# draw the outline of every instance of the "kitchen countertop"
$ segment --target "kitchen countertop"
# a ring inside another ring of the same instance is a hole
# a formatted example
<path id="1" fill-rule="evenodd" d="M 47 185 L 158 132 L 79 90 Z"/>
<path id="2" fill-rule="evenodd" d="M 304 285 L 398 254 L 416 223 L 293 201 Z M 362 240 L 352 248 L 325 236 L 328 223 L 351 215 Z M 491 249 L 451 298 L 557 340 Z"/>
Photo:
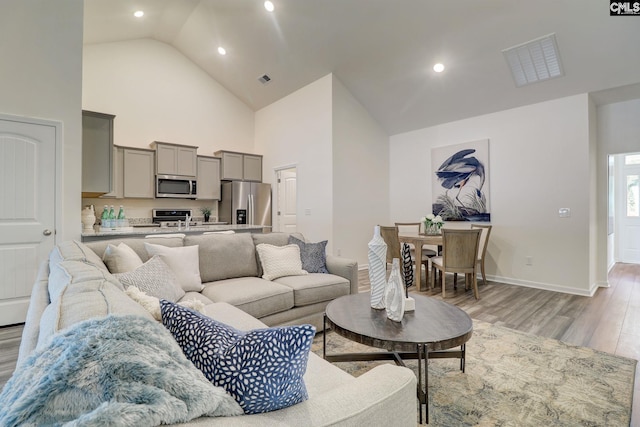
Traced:
<path id="1" fill-rule="evenodd" d="M 253 225 L 208 224 L 206 225 L 191 226 L 187 230 L 183 225 L 179 230 L 178 227 L 140 226 L 121 231 L 105 231 L 81 232 L 82 241 L 88 241 L 103 240 L 112 238 L 133 237 L 143 237 L 147 235 L 158 234 L 171 234 L 175 233 L 190 234 L 200 234 L 211 231 L 223 231 L 232 230 L 238 232 L 253 232 L 258 231 L 262 232 L 266 228 L 271 228 L 267 226 Z"/>

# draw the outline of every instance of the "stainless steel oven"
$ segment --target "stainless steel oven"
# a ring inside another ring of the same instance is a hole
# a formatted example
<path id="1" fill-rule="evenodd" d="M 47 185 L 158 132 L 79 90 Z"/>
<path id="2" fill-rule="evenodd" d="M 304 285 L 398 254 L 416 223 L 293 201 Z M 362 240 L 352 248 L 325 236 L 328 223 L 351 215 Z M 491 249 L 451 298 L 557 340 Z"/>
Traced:
<path id="1" fill-rule="evenodd" d="M 196 181 L 196 177 L 191 177 L 167 175 L 156 175 L 156 197 L 161 198 L 179 198 L 196 199 L 197 192 Z"/>

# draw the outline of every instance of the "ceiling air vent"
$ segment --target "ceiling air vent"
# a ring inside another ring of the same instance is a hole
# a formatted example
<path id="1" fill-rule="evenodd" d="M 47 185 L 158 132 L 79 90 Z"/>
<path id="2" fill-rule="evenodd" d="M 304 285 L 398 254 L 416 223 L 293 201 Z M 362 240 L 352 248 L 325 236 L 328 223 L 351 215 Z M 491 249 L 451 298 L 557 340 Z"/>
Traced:
<path id="1" fill-rule="evenodd" d="M 516 86 L 518 87 L 564 75 L 559 56 L 557 45 L 555 38 L 555 34 L 552 34 L 506 49 L 502 51 L 511 70 Z"/>
<path id="2" fill-rule="evenodd" d="M 258 79 L 261 83 L 266 85 L 267 84 L 271 81 L 271 78 L 266 74 L 263 75 L 258 78 Z"/>

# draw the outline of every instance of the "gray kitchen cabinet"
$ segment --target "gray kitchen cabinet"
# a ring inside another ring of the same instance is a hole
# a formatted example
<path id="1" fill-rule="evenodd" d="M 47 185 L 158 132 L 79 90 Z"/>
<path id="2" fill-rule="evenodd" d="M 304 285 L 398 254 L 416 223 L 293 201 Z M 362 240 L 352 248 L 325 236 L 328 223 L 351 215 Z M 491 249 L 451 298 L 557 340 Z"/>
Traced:
<path id="1" fill-rule="evenodd" d="M 123 148 L 123 198 L 155 198 L 155 150 L 132 148 Z"/>
<path id="2" fill-rule="evenodd" d="M 156 150 L 156 170 L 158 175 L 169 175 L 190 176 L 195 177 L 197 174 L 197 147 L 155 141 L 152 145 Z"/>
<path id="3" fill-rule="evenodd" d="M 113 143 L 113 122 L 115 117 L 114 115 L 82 110 L 82 189 L 83 197 L 96 197 L 112 191 Z"/>
<path id="4" fill-rule="evenodd" d="M 202 156 L 197 156 L 197 199 L 202 200 L 220 200 L 221 194 L 220 165 L 221 159 L 216 157 Z"/>
<path id="5" fill-rule="evenodd" d="M 103 198 L 123 198 L 124 188 L 123 177 L 124 151 L 124 147 L 119 147 L 114 145 L 112 151 L 113 155 L 112 168 L 112 191 L 99 197 Z"/>
<path id="6" fill-rule="evenodd" d="M 238 180 L 262 182 L 262 156 L 248 153 L 241 153 L 221 150 L 214 153 L 217 156 L 221 158 L 221 180 Z"/>

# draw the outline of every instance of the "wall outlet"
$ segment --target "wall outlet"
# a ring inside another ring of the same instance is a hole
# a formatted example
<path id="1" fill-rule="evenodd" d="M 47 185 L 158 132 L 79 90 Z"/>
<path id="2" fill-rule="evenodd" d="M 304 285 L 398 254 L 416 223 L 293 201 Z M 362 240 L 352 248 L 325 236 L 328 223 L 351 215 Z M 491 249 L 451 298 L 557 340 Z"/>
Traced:
<path id="1" fill-rule="evenodd" d="M 306 208 L 304 211 L 306 216 L 310 216 L 311 214 L 311 210 L 310 208 Z"/>
<path id="2" fill-rule="evenodd" d="M 526 256 L 525 259 L 525 264 L 529 266 L 532 266 L 533 259 L 532 256 Z"/>

